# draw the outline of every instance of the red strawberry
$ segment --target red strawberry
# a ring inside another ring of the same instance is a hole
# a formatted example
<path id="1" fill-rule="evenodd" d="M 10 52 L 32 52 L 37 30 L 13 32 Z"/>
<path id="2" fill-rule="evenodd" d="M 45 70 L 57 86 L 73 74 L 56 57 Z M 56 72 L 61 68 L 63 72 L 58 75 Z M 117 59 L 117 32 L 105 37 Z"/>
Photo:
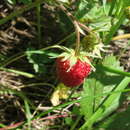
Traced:
<path id="1" fill-rule="evenodd" d="M 77 59 L 74 65 L 71 66 L 71 62 L 70 59 L 64 60 L 63 59 L 65 58 L 61 57 L 63 58 L 59 57 L 61 58 L 57 58 L 56 64 L 57 63 L 56 69 L 57 67 L 57 73 L 59 80 L 65 84 L 66 86 L 70 87 L 74 87 L 79 85 L 83 83 L 85 77 L 87 77 L 89 75 L 91 68 L 90 64 L 86 63 L 88 62 L 83 61 L 78 58 Z"/>

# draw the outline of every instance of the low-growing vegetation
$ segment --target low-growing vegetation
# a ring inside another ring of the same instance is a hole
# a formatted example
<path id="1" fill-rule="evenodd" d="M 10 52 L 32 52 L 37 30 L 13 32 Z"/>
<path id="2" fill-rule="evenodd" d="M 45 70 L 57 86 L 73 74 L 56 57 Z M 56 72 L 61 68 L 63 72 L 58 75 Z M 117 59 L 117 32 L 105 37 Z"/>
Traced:
<path id="1" fill-rule="evenodd" d="M 0 130 L 7 130 L 11 129 L 18 130 L 96 130 L 130 130 L 130 111 L 129 107 L 130 99 L 130 87 L 129 89 L 130 78 L 130 0 L 1 0 L 0 3 Z"/>

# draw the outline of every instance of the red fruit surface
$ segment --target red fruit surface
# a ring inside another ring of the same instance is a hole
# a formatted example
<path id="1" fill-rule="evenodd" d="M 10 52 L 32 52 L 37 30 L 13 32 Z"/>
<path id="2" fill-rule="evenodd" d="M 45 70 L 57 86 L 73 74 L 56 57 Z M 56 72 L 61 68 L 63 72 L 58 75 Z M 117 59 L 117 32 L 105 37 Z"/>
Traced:
<path id="1" fill-rule="evenodd" d="M 89 75 L 91 68 L 89 64 L 80 60 L 77 60 L 76 64 L 73 65 L 69 71 L 68 70 L 70 67 L 70 61 L 68 60 L 64 61 L 63 62 L 61 58 L 58 58 L 56 62 L 57 63 L 56 67 L 57 71 L 57 73 L 59 80 L 67 86 L 70 87 L 74 87 L 79 85 L 83 83 L 85 77 L 87 77 Z"/>

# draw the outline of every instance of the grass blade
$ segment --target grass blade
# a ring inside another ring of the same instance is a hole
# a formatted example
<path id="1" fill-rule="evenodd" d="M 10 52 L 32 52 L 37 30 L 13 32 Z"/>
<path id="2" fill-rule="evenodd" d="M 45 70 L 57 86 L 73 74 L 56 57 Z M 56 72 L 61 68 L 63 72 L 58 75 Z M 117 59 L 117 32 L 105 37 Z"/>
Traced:
<path id="1" fill-rule="evenodd" d="M 122 76 L 126 76 L 130 77 L 130 73 L 128 72 L 121 71 L 121 70 L 110 67 L 106 66 L 102 65 L 104 66 L 98 66 L 100 67 L 104 70 L 110 72 L 122 75 Z"/>
<path id="2" fill-rule="evenodd" d="M 5 72 L 10 72 L 20 75 L 30 78 L 34 78 L 35 76 L 35 75 L 25 72 L 12 69 L 11 69 L 0 67 L 0 70 L 7 71 Z"/>

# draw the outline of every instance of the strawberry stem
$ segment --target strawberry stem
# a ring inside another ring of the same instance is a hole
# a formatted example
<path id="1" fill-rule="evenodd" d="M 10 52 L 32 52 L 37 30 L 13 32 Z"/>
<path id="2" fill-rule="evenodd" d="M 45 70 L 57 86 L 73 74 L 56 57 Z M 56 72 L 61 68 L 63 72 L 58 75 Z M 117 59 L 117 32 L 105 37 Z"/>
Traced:
<path id="1" fill-rule="evenodd" d="M 77 39 L 76 42 L 75 55 L 75 56 L 79 55 L 80 43 L 80 34 L 78 22 L 76 21 L 74 16 L 69 12 L 68 11 L 65 7 L 56 0 L 56 3 L 58 3 L 60 9 L 65 13 L 66 13 L 66 14 L 70 20 L 71 20 L 75 27 L 76 35 Z"/>
<path id="2" fill-rule="evenodd" d="M 80 33 L 78 29 L 78 25 L 76 21 L 74 21 L 75 28 L 76 32 L 76 45 L 75 52 L 75 56 L 79 55 L 80 45 Z"/>

